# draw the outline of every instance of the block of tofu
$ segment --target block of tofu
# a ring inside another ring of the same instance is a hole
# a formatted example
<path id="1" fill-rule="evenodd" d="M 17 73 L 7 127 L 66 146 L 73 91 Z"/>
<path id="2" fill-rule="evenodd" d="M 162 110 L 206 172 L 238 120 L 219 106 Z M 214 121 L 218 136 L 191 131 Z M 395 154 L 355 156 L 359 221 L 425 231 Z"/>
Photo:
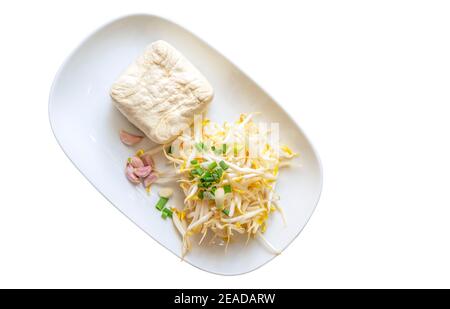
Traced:
<path id="1" fill-rule="evenodd" d="M 202 113 L 213 98 L 213 89 L 204 76 L 177 50 L 166 42 L 160 40 L 150 44 L 145 50 L 125 71 L 112 86 L 111 93 L 114 104 L 125 117 L 153 141 L 160 144 L 170 142 L 184 129 L 193 124 L 194 114 Z"/>

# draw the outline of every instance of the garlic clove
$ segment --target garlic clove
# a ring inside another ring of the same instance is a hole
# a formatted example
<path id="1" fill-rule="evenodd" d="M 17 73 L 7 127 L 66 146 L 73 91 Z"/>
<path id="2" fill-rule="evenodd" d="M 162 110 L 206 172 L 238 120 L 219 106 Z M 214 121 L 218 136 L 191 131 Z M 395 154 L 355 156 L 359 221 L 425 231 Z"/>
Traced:
<path id="1" fill-rule="evenodd" d="M 158 179 L 157 173 L 153 172 L 149 172 L 151 173 L 146 177 L 145 176 L 144 182 L 144 186 L 147 188 Z"/>
<path id="2" fill-rule="evenodd" d="M 129 133 L 123 130 L 121 130 L 120 133 L 120 138 L 123 143 L 129 146 L 131 146 L 136 144 L 140 142 L 143 138 L 143 136 L 140 136 Z"/>
<path id="3" fill-rule="evenodd" d="M 128 159 L 129 164 L 133 165 L 132 166 L 132 167 L 137 168 L 144 167 L 144 163 L 143 162 L 139 157 L 135 156 L 132 157 Z"/>
<path id="4" fill-rule="evenodd" d="M 126 167 L 125 172 L 127 177 L 129 181 L 135 184 L 137 184 L 141 182 L 138 176 L 134 173 L 134 169 L 132 165 L 131 167 L 131 164 L 127 164 Z"/>
<path id="5" fill-rule="evenodd" d="M 148 176 L 152 170 L 152 167 L 150 166 L 144 166 L 142 167 L 134 168 L 134 174 L 137 176 L 141 178 L 144 178 Z"/>
<path id="6" fill-rule="evenodd" d="M 151 166 L 153 169 L 155 166 L 155 164 L 153 159 L 151 155 L 150 154 L 146 154 L 144 153 L 140 158 L 143 162 L 145 166 Z"/>

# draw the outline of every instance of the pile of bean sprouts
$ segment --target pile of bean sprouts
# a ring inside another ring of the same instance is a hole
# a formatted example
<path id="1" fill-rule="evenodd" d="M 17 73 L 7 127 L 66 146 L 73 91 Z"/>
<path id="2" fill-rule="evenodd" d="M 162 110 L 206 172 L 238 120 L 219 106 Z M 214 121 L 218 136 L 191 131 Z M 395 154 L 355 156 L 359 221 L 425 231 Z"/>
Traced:
<path id="1" fill-rule="evenodd" d="M 275 188 L 280 169 L 290 165 L 290 159 L 297 155 L 287 146 L 278 144 L 272 137 L 272 130 L 253 121 L 254 114 L 242 114 L 236 122 L 219 124 L 206 119 L 201 121 L 201 132 L 185 132 L 171 143 L 163 147 L 164 156 L 174 165 L 176 180 L 185 195 L 184 204 L 174 208 L 173 223 L 183 239 L 182 252 L 183 256 L 192 248 L 192 235 L 200 234 L 200 244 L 202 244 L 209 233 L 212 239 L 219 238 L 226 242 L 226 247 L 234 235 L 247 233 L 247 241 L 252 237 L 258 237 L 264 245 L 275 254 L 280 253 L 261 235 L 266 231 L 268 216 L 274 212 L 279 212 L 285 224 L 285 218 Z M 253 148 L 250 152 L 249 143 Z"/>

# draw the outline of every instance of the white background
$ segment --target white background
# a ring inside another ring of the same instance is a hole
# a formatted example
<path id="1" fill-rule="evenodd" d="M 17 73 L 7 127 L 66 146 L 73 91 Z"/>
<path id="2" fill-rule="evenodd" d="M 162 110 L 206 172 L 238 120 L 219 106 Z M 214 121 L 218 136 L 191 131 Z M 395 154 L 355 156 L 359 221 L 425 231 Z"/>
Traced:
<path id="1" fill-rule="evenodd" d="M 0 210 L 0 287 L 69 288 L 203 288 L 367 288 L 450 287 L 450 4 L 445 1 L 154 1 L 41 1 L 3 1 L 0 5 L 0 127 L 1 131 Z M 83 38 L 108 21 L 122 14 L 145 12 L 164 16 L 184 26 L 211 44 L 239 66 L 261 85 L 292 114 L 317 148 L 324 167 L 324 189 L 316 211 L 300 236 L 283 254 L 262 268 L 246 275 L 235 277 L 223 277 L 203 272 L 183 262 L 155 242 L 105 200 L 72 165 L 58 146 L 50 129 L 47 113 L 47 101 L 52 79 L 65 58 Z"/>

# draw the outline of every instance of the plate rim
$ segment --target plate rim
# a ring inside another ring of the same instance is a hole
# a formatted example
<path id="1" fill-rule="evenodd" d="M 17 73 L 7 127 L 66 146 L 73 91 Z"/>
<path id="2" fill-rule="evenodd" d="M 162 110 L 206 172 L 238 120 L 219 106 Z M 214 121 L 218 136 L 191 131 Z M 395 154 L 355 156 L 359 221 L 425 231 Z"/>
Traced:
<path id="1" fill-rule="evenodd" d="M 193 267 L 211 274 L 223 276 L 237 276 L 247 274 L 261 268 L 274 259 L 287 249 L 299 236 L 309 222 L 316 209 L 321 197 L 323 189 L 323 167 L 322 162 L 315 147 L 304 131 L 299 125 L 291 116 L 281 104 L 270 95 L 264 87 L 263 87 L 232 61 L 227 56 L 220 52 L 210 44 L 182 25 L 170 19 L 160 15 L 145 13 L 131 13 L 115 17 L 103 23 L 87 34 L 64 59 L 57 71 L 51 85 L 48 101 L 48 117 L 51 131 L 61 149 L 68 159 L 88 182 L 117 210 L 122 214 L 136 226 L 160 245 L 178 257 L 180 257 L 177 253 L 170 249 L 142 228 L 108 198 L 75 163 L 63 147 L 56 133 L 52 120 L 52 105 L 55 88 L 61 74 L 69 62 L 85 43 L 98 32 L 119 21 L 129 19 L 142 17 L 149 18 L 155 18 L 172 24 L 183 29 L 206 45 L 209 48 L 223 57 L 242 74 L 248 79 L 252 81 L 260 90 L 278 106 L 292 122 L 301 133 L 309 145 L 314 156 L 317 161 L 319 180 L 318 195 L 314 202 L 312 210 L 302 227 L 294 237 L 280 250 L 280 254 L 276 255 L 275 254 L 264 262 L 255 267 L 252 267 L 242 272 L 230 273 L 223 273 L 203 268 L 190 262 L 189 260 L 182 260 Z"/>

